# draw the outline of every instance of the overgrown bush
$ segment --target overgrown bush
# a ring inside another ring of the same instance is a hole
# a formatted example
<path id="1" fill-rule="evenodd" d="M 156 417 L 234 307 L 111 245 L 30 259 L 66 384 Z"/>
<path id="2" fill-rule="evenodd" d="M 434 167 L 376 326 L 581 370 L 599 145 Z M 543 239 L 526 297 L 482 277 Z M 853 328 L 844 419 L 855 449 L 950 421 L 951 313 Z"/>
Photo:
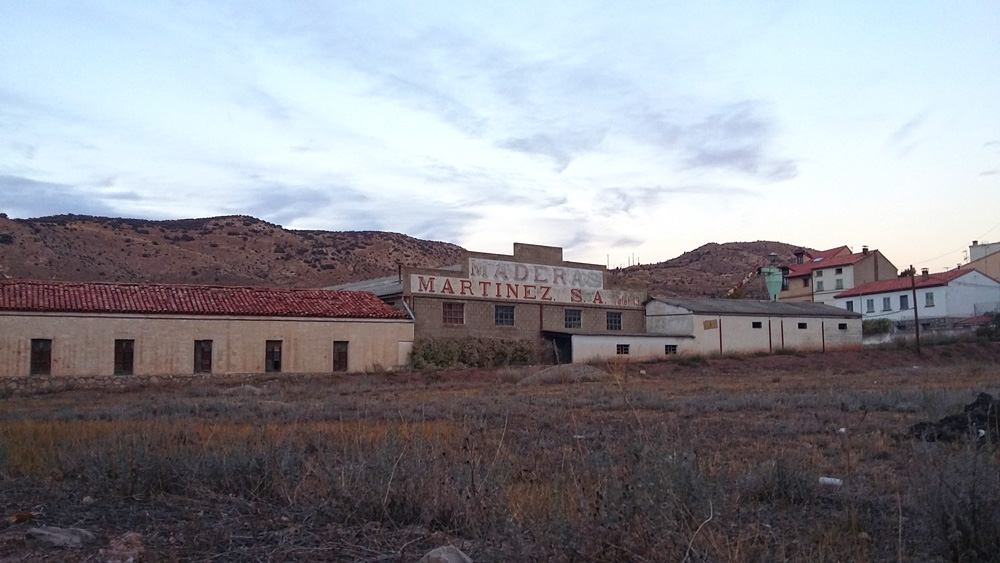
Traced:
<path id="1" fill-rule="evenodd" d="M 995 313 L 991 315 L 991 320 L 976 330 L 977 337 L 991 341 L 1000 341 L 1000 314 Z"/>
<path id="2" fill-rule="evenodd" d="M 864 336 L 883 334 L 888 334 L 893 330 L 894 322 L 889 319 L 873 319 L 871 320 L 864 320 L 862 323 L 862 332 Z"/>
<path id="3" fill-rule="evenodd" d="M 491 338 L 466 337 L 455 338 L 418 339 L 414 344 L 410 361 L 412 369 L 442 369 L 456 367 L 468 367 L 487 368 L 538 363 L 539 347 L 535 341 L 524 339 L 515 340 Z"/>

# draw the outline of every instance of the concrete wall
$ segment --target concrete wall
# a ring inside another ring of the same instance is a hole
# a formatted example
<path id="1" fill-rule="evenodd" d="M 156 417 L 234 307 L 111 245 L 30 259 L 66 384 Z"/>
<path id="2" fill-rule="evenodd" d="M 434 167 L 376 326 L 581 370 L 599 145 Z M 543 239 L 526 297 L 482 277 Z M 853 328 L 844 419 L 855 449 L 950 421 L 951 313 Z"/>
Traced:
<path id="1" fill-rule="evenodd" d="M 212 340 L 212 373 L 264 373 L 265 340 L 282 340 L 282 371 L 290 373 L 328 373 L 332 371 L 332 349 L 334 341 L 348 341 L 348 371 L 363 371 L 379 367 L 391 368 L 406 364 L 413 339 L 413 325 L 410 321 L 371 319 L 309 319 L 122 315 L 0 313 L 0 376 L 23 376 L 29 373 L 31 338 L 52 339 L 52 376 L 89 376 L 112 375 L 114 370 L 114 340 L 119 339 L 134 339 L 134 375 L 192 374 L 194 370 L 194 340 Z"/>
<path id="2" fill-rule="evenodd" d="M 678 353 L 692 342 L 691 338 L 646 335 L 615 335 L 572 335 L 573 363 L 577 364 L 621 360 L 640 362 L 645 362 L 662 360 L 670 357 L 666 352 L 665 346 L 670 345 L 677 346 Z M 628 354 L 618 354 L 618 345 L 628 345 Z"/>
<path id="3" fill-rule="evenodd" d="M 788 288 L 779 294 L 779 300 L 786 302 L 805 302 L 812 301 L 812 293 L 811 276 L 802 276 L 788 279 Z"/>
<path id="4" fill-rule="evenodd" d="M 647 306 L 647 333 L 680 337 L 694 337 L 682 342 L 678 352 L 683 355 L 702 355 L 764 353 L 773 353 L 783 349 L 820 351 L 847 348 L 860 348 L 862 343 L 861 318 L 848 319 L 809 317 L 790 317 L 739 315 L 699 315 L 682 308 L 652 300 Z M 799 323 L 804 323 L 806 328 L 799 328 Z M 754 328 L 754 323 L 759 323 L 759 328 Z"/>

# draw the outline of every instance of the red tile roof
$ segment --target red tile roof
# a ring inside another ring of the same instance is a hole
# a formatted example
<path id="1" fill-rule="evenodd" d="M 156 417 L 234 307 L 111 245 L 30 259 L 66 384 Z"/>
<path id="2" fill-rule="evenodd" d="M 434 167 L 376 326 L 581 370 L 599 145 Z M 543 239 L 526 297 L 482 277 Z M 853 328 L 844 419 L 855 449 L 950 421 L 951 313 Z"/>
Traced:
<path id="1" fill-rule="evenodd" d="M 826 264 L 831 259 L 843 255 L 851 255 L 848 246 L 842 246 L 831 249 L 805 254 L 805 261 L 801 264 L 793 264 L 789 266 L 789 274 L 785 277 L 796 277 L 810 274 L 815 268 L 824 267 L 819 264 Z"/>
<path id="2" fill-rule="evenodd" d="M 836 298 L 907 290 L 911 288 L 911 280 L 909 276 L 892 279 L 870 282 L 835 295 Z M 931 274 L 926 277 L 917 274 L 915 281 L 915 288 L 925 288 L 946 285 L 958 277 L 974 272 L 974 270 L 952 270 L 943 273 Z"/>
<path id="3" fill-rule="evenodd" d="M 22 280 L 0 280 L 0 310 L 12 311 L 211 315 L 348 318 L 380 318 L 387 319 L 406 318 L 405 314 L 392 308 L 369 292 L 252 287 L 111 283 L 67 282 Z"/>

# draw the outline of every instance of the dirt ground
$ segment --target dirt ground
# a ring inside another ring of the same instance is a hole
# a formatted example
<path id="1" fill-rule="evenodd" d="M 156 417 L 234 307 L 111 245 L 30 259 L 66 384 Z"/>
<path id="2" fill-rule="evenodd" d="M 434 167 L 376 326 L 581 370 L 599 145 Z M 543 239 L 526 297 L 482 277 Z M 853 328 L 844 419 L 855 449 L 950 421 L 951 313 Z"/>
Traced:
<path id="1" fill-rule="evenodd" d="M 910 348 L 774 356 L 676 359 L 659 363 L 604 365 L 604 378 L 545 378 L 539 367 L 267 379 L 236 387 L 212 386 L 136 389 L 121 392 L 77 391 L 0 398 L 0 561 L 415 561 L 434 546 L 455 545 L 479 561 L 1000 561 L 1000 479 L 995 448 L 978 442 L 928 444 L 908 436 L 911 425 L 959 413 L 983 391 L 1000 397 L 1000 345 L 970 342 L 926 347 L 919 357 Z M 56 548 L 33 544 L 27 531 L 38 526 L 83 528 L 96 538 L 79 548 Z"/>

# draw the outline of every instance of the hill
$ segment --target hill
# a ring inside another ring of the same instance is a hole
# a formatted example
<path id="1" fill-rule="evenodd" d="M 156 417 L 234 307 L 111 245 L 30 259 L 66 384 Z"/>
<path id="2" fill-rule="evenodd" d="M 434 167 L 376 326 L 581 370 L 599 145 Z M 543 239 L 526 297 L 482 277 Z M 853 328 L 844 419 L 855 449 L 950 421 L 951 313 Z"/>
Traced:
<path id="1" fill-rule="evenodd" d="M 438 267 L 459 262 L 464 249 L 453 244 L 423 240 L 396 233 L 370 231 L 342 232 L 290 230 L 249 216 L 231 216 L 163 221 L 66 215 L 27 219 L 10 219 L 0 213 L 0 274 L 8 277 L 78 281 L 146 282 L 295 287 L 321 287 L 394 274 L 399 264 L 423 267 Z M 655 295 L 695 297 L 720 297 L 748 272 L 764 264 L 771 251 L 778 254 L 780 264 L 792 263 L 795 246 L 778 242 L 759 241 L 718 244 L 712 242 L 668 261 L 616 270 L 614 274 L 625 287 L 648 290 Z M 746 288 L 747 296 L 761 298 L 767 295 L 759 279 Z"/>
<path id="2" fill-rule="evenodd" d="M 769 241 L 754 241 L 756 242 L 709 243 L 667 261 L 653 264 L 633 266 L 617 271 L 626 287 L 647 290 L 653 295 L 673 297 L 721 297 L 743 279 L 745 275 L 761 266 L 769 265 L 769 255 L 775 252 L 777 265 L 785 265 L 795 262 L 794 252 L 799 246 Z M 747 298 L 766 299 L 767 295 L 762 279 L 759 277 L 742 289 Z"/>
<path id="3" fill-rule="evenodd" d="M 422 240 L 396 233 L 367 231 L 351 232 L 304 231 L 291 230 L 248 216 L 231 216 L 165 221 L 155 221 L 70 215 L 11 220 L 0 215 L 0 273 L 10 277 L 78 281 L 148 282 L 235 285 L 269 285 L 287 287 L 319 287 L 393 274 L 399 264 L 426 267 L 435 267 L 456 263 L 462 254 L 462 248 L 448 243 Z"/>

